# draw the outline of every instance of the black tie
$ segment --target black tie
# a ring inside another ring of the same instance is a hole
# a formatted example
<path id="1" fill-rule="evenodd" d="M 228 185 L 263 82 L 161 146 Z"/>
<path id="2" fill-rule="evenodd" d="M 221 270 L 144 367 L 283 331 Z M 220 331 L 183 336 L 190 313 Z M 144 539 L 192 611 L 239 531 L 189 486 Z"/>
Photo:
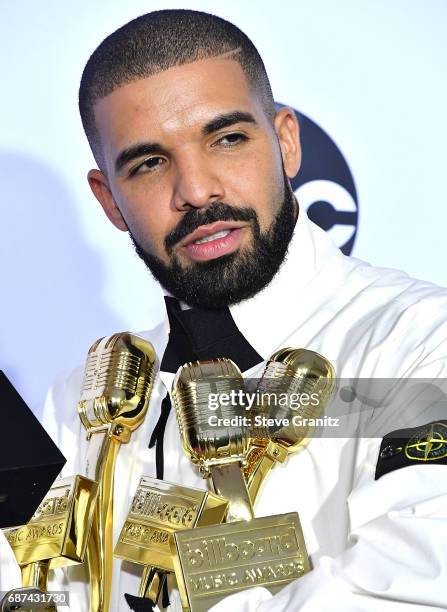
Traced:
<path id="1" fill-rule="evenodd" d="M 194 308 L 181 310 L 179 302 L 175 298 L 165 297 L 167 311 L 170 327 L 169 340 L 161 364 L 162 371 L 175 373 L 180 366 L 190 361 L 213 359 L 223 357 L 232 359 L 243 372 L 261 362 L 262 358 L 244 337 L 237 327 L 228 307 L 223 309 L 214 310 Z"/>

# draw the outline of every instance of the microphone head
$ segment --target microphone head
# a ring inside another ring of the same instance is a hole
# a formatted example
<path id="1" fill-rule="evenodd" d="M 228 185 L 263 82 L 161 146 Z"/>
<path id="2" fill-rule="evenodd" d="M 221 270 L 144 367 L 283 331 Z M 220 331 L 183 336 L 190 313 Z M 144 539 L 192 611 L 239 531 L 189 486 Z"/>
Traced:
<path id="1" fill-rule="evenodd" d="M 221 358 L 213 360 L 188 363 L 180 367 L 173 382 L 172 394 L 184 450 L 194 464 L 198 464 L 203 474 L 206 475 L 210 466 L 237 461 L 244 465 L 250 442 L 248 428 L 242 424 L 244 382 L 241 372 L 231 359 Z M 236 398 L 238 402 L 225 401 L 225 395 Z M 232 419 L 231 425 L 223 419 Z"/>
<path id="2" fill-rule="evenodd" d="M 153 383 L 156 355 L 152 344 L 140 337 L 128 332 L 123 332 L 99 339 L 93 344 L 88 353 L 81 396 L 78 406 L 79 416 L 86 429 L 103 426 L 112 423 L 125 426 L 130 432 L 137 428 L 145 416 Z"/>
<path id="3" fill-rule="evenodd" d="M 321 416 L 335 388 L 335 370 L 331 363 L 319 353 L 305 349 L 284 348 L 273 354 L 267 363 L 262 377 L 258 386 L 258 391 L 261 397 L 269 397 L 273 393 L 275 397 L 287 397 L 287 401 L 278 403 L 272 409 L 263 399 L 259 408 L 266 417 L 273 417 L 277 423 L 284 419 L 288 420 L 289 424 L 284 426 L 277 424 L 271 427 L 265 428 L 259 437 L 272 440 L 286 447 L 289 453 L 294 452 L 309 441 L 309 436 L 312 426 L 308 424 L 310 419 L 315 419 Z"/>

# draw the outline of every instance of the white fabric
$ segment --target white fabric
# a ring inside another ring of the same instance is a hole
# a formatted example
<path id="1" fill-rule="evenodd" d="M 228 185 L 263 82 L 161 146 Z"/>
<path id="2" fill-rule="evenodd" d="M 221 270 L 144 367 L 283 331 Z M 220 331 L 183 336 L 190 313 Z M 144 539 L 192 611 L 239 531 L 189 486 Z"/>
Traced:
<path id="1" fill-rule="evenodd" d="M 263 588 L 255 588 L 222 600 L 212 611 L 323 611 L 431 610 L 447 608 L 446 570 L 447 562 L 447 465 L 411 465 L 373 480 L 381 438 L 350 437 L 341 439 L 314 439 L 303 451 L 289 457 L 285 464 L 276 466 L 266 481 L 254 509 L 257 517 L 298 510 L 314 570 L 273 596 Z M 413 279 L 398 271 L 378 268 L 342 255 L 325 233 L 300 214 L 288 258 L 271 284 L 254 298 L 230 309 L 241 332 L 265 360 L 280 346 L 304 347 L 320 352 L 334 364 L 338 377 L 353 378 L 447 377 L 447 290 Z M 156 378 L 146 422 L 134 434 L 130 444 L 122 447 L 117 461 L 114 508 L 115 538 L 119 533 L 141 475 L 155 476 L 155 449 L 148 450 L 148 440 L 158 418 L 161 400 L 170 386 L 174 375 L 163 373 Z M 75 410 L 83 373 L 81 367 L 68 378 L 55 385 L 49 394 L 43 421 L 68 460 L 64 475 L 82 472 L 81 460 L 85 453 L 85 437 Z M 165 480 L 203 488 L 207 486 L 182 451 L 174 413 L 169 416 L 164 439 Z M 122 612 L 128 608 L 123 593 L 137 594 L 142 569 L 115 559 L 111 612 Z M 82 568 L 55 571 L 50 588 L 70 588 L 71 611 L 88 611 L 88 596 Z M 19 574 L 6 544 L 1 546 L 1 586 L 3 590 L 20 585 Z M 350 423 L 353 434 L 367 427 L 372 431 L 387 429 L 380 414 L 357 410 Z M 163 355 L 169 333 L 166 322 L 151 332 L 142 334 L 152 342 L 159 357 Z M 432 420 L 430 410 L 416 416 L 407 426 L 421 425 Z M 181 610 L 177 591 L 171 590 L 171 610 Z M 244 374 L 261 373 L 262 366 Z"/>

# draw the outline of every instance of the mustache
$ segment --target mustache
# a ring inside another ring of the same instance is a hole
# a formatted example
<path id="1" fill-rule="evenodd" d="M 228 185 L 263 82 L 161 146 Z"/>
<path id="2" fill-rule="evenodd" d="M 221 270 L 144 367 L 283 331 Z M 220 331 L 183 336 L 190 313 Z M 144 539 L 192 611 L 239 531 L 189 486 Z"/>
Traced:
<path id="1" fill-rule="evenodd" d="M 173 246 L 202 225 L 206 225 L 218 221 L 245 221 L 243 222 L 255 221 L 258 225 L 258 216 L 255 210 L 250 207 L 234 207 L 222 202 L 217 202 L 204 209 L 193 209 L 187 212 L 178 224 L 165 238 L 164 243 L 167 253 L 171 254 Z"/>

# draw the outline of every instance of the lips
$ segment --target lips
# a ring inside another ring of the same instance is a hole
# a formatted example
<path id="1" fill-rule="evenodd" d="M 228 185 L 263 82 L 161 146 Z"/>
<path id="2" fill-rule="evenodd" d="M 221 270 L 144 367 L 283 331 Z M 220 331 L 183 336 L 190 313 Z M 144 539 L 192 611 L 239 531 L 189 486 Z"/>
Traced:
<path id="1" fill-rule="evenodd" d="M 205 261 L 217 258 L 235 251 L 241 244 L 247 226 L 247 222 L 226 222 L 221 221 L 202 226 L 187 236 L 179 245 L 184 251 L 190 259 L 197 261 Z"/>
<path id="2" fill-rule="evenodd" d="M 247 224 L 245 222 L 227 221 L 219 221 L 212 223 L 201 226 L 187 236 L 180 242 L 180 246 L 184 247 L 194 242 L 203 238 L 209 237 L 219 232 L 237 229 L 242 227 Z"/>

